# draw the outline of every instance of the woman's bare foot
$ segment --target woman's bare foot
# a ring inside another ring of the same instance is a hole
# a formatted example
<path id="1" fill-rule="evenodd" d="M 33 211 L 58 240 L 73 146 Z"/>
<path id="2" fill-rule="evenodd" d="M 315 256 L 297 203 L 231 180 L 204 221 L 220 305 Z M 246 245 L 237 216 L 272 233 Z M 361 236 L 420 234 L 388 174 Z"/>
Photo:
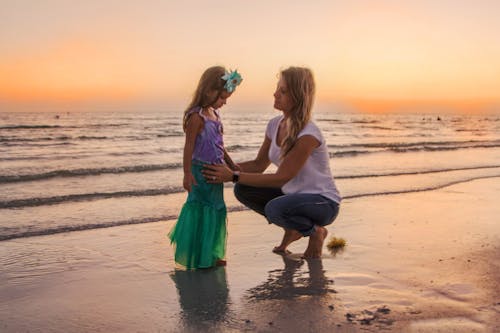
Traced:
<path id="1" fill-rule="evenodd" d="M 317 226 L 315 232 L 309 237 L 309 241 L 308 246 L 306 250 L 303 255 L 303 258 L 320 258 L 322 253 L 322 249 L 323 245 L 328 233 L 327 229 L 321 226 Z"/>
<path id="2" fill-rule="evenodd" d="M 272 251 L 274 252 L 274 253 L 287 255 L 292 253 L 292 252 L 286 249 L 282 250 L 279 246 L 275 246 L 277 247 L 274 247 Z"/>
<path id="3" fill-rule="evenodd" d="M 226 260 L 220 259 L 218 259 L 215 264 L 215 266 L 226 266 L 227 264 Z"/>
<path id="4" fill-rule="evenodd" d="M 280 245 L 273 248 L 273 252 L 283 254 L 290 254 L 291 252 L 287 250 L 287 247 L 293 242 L 303 237 L 302 234 L 295 230 L 291 229 L 285 229 L 285 232 L 282 240 Z"/>

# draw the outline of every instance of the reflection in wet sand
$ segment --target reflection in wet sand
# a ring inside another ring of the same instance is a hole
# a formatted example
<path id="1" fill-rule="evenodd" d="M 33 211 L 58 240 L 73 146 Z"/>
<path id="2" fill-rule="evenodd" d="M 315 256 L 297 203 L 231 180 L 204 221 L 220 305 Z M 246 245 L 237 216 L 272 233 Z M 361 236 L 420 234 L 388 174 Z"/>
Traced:
<path id="1" fill-rule="evenodd" d="M 218 267 L 210 269 L 205 269 L 188 271 L 184 270 L 175 270 L 171 275 L 172 280 L 174 281 L 178 292 L 180 305 L 182 310 L 181 316 L 185 330 L 190 329 L 194 331 L 205 330 L 210 329 L 226 321 L 228 316 L 228 300 L 229 291 L 227 285 L 225 267 Z"/>
<path id="2" fill-rule="evenodd" d="M 336 332 L 345 320 L 343 311 L 336 311 L 339 307 L 338 302 L 334 296 L 336 292 L 333 288 L 333 280 L 327 278 L 323 266 L 322 259 L 313 259 L 303 260 L 294 256 L 286 255 L 282 257 L 285 265 L 283 269 L 276 269 L 269 271 L 268 280 L 246 291 L 245 297 L 247 301 L 244 314 L 249 318 L 248 328 L 255 331 L 278 332 Z"/>
<path id="3" fill-rule="evenodd" d="M 286 255 L 282 256 L 285 266 L 283 269 L 278 269 L 269 271 L 269 276 L 267 281 L 249 290 L 247 298 L 257 300 L 270 300 L 291 299 L 302 296 L 311 295 L 325 295 L 329 293 L 335 293 L 335 289 L 331 288 L 333 281 L 326 278 L 321 259 L 311 259 L 307 260 L 297 259 Z M 306 260 L 308 268 L 307 271 L 300 269 L 303 265 Z"/>

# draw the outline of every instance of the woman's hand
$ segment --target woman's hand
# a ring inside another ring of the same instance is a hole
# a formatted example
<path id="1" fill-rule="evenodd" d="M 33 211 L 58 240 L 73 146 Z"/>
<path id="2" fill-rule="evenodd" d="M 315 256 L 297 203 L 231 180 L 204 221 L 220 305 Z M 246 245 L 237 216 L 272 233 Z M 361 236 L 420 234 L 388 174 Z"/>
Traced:
<path id="1" fill-rule="evenodd" d="M 191 192 L 192 185 L 195 185 L 196 187 L 197 183 L 196 180 L 191 172 L 184 174 L 183 185 L 184 189 L 185 189 L 189 192 Z"/>
<path id="2" fill-rule="evenodd" d="M 207 183 L 221 183 L 229 181 L 232 181 L 233 172 L 228 166 L 221 164 L 215 165 L 205 165 L 202 171 L 202 173 L 205 178 Z"/>

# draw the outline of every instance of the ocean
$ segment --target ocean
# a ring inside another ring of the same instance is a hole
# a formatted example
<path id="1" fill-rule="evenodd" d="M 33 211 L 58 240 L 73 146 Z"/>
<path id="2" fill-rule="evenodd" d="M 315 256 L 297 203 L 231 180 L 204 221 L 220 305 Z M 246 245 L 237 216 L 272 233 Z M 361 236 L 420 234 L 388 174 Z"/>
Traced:
<path id="1" fill-rule="evenodd" d="M 147 223 L 176 218 L 186 195 L 182 187 L 182 153 L 184 141 L 181 112 L 48 113 L 14 113 L 2 112 L 0 116 L 0 240 L 19 238 L 130 224 Z M 314 120 L 323 132 L 329 148 L 331 169 L 344 200 L 355 200 L 360 197 L 432 190 L 481 178 L 500 177 L 500 115 L 431 115 L 425 114 L 399 115 L 393 114 L 379 115 L 331 112 L 315 113 Z M 237 113 L 227 107 L 222 110 L 225 146 L 236 163 L 254 158 L 263 140 L 267 121 L 280 113 L 276 111 Z M 229 211 L 245 209 L 233 198 L 227 201 Z M 226 198 L 231 198 L 232 184 L 226 184 Z"/>

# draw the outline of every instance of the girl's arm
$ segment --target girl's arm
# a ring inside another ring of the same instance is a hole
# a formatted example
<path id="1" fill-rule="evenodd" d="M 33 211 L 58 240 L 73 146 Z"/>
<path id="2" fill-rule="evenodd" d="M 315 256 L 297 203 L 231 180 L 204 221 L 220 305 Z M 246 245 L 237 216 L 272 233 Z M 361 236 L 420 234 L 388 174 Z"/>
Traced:
<path id="1" fill-rule="evenodd" d="M 224 160 L 231 170 L 240 170 L 240 169 L 239 165 L 235 164 L 233 160 L 231 158 L 227 152 L 225 148 L 224 149 Z"/>
<path id="2" fill-rule="evenodd" d="M 257 157 L 253 160 L 244 162 L 238 164 L 241 171 L 249 173 L 260 173 L 264 172 L 271 163 L 268 156 L 271 140 L 266 136 L 260 148 Z"/>
<path id="3" fill-rule="evenodd" d="M 192 184 L 197 185 L 196 181 L 191 171 L 192 157 L 195 145 L 196 137 L 202 129 L 204 124 L 203 119 L 197 114 L 192 114 L 189 118 L 187 124 L 185 132 L 185 142 L 183 154 L 183 168 L 184 172 L 183 187 L 190 193 Z"/>
<path id="4" fill-rule="evenodd" d="M 281 187 L 297 175 L 304 165 L 314 149 L 318 147 L 320 143 L 317 139 L 309 135 L 304 135 L 298 139 L 294 146 L 285 157 L 275 173 L 269 174 L 254 173 L 245 171 L 240 173 L 239 179 L 239 183 L 257 187 Z M 206 181 L 215 183 L 223 181 L 224 182 L 232 180 L 233 173 L 230 169 L 223 165 L 216 165 L 212 166 L 207 166 L 203 173 L 210 178 Z M 214 181 L 209 179 L 213 176 L 217 177 Z"/>

